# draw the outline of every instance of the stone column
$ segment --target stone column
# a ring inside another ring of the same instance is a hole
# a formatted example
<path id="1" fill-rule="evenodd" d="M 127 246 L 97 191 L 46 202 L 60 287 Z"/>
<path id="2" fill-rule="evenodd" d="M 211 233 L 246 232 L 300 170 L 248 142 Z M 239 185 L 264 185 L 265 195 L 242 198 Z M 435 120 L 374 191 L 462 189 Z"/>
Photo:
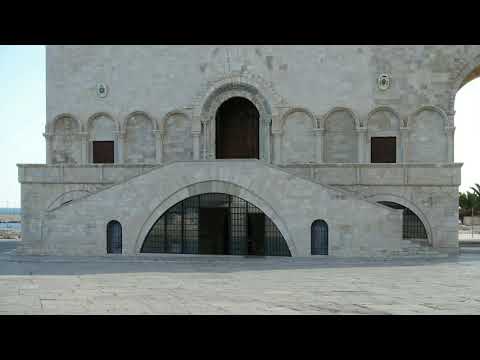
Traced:
<path id="1" fill-rule="evenodd" d="M 280 130 L 274 130 L 273 132 L 272 130 L 273 140 L 273 145 L 274 149 L 273 154 L 273 163 L 276 165 L 281 165 L 281 141 L 282 131 Z"/>
<path id="2" fill-rule="evenodd" d="M 271 119 L 267 119 L 264 123 L 264 128 L 262 136 L 263 136 L 264 140 L 263 152 L 264 152 L 263 160 L 268 163 L 271 163 L 271 147 L 270 143 L 271 131 L 271 123 L 272 123 Z"/>
<path id="3" fill-rule="evenodd" d="M 325 129 L 320 128 L 316 128 L 315 127 L 314 132 L 316 139 L 316 150 L 315 154 L 317 163 L 324 163 L 324 156 L 323 152 Z"/>
<path id="4" fill-rule="evenodd" d="M 447 137 L 447 161 L 451 163 L 455 162 L 454 161 L 454 139 L 455 127 L 451 126 L 446 126 L 445 130 Z"/>
<path id="5" fill-rule="evenodd" d="M 88 146 L 87 148 L 88 142 L 88 133 L 86 132 L 79 132 L 78 135 L 80 140 L 81 150 L 81 156 L 80 163 L 83 164 L 87 164 L 89 160 L 88 159 Z"/>
<path id="6" fill-rule="evenodd" d="M 50 133 L 44 133 L 43 136 L 45 137 L 46 141 L 46 164 L 52 164 L 52 160 L 53 156 L 52 152 L 53 150 L 53 137 L 54 135 Z"/>
<path id="7" fill-rule="evenodd" d="M 200 160 L 200 141 L 201 131 L 194 131 L 193 133 L 192 131 L 193 143 L 193 160 Z"/>
<path id="8" fill-rule="evenodd" d="M 363 127 L 355 129 L 357 130 L 357 135 L 358 141 L 357 140 L 358 147 L 358 151 L 357 149 L 358 155 L 358 162 L 361 163 L 365 163 L 366 161 L 366 139 L 367 129 Z"/>
<path id="9" fill-rule="evenodd" d="M 208 136 L 207 131 L 208 133 L 207 124 L 205 121 L 202 121 L 202 129 L 203 137 L 202 156 L 202 160 L 206 160 L 207 158 L 207 140 Z"/>
<path id="10" fill-rule="evenodd" d="M 401 127 L 400 130 L 400 157 L 400 162 L 402 163 L 406 163 L 407 161 L 408 140 L 409 128 L 407 127 Z"/>
<path id="11" fill-rule="evenodd" d="M 153 130 L 155 136 L 156 146 L 156 162 L 160 165 L 163 161 L 163 142 L 165 133 L 164 130 Z"/>
<path id="12" fill-rule="evenodd" d="M 115 162 L 116 163 L 123 164 L 124 162 L 124 146 L 125 142 L 126 134 L 125 132 L 116 132 L 114 133 L 117 145 L 117 158 Z"/>

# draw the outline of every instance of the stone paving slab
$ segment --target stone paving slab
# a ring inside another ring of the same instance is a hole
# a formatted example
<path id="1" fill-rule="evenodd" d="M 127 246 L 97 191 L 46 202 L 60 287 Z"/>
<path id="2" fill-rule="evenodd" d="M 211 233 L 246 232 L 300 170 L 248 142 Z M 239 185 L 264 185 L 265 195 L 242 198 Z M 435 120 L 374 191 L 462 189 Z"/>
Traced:
<path id="1" fill-rule="evenodd" d="M 319 258 L 315 259 L 263 259 L 195 257 L 187 258 L 175 257 L 152 259 L 145 261 L 113 260 L 109 258 L 66 258 L 22 257 L 11 253 L 12 244 L 0 246 L 0 314 L 236 314 L 467 314 L 480 314 L 480 252 L 464 253 L 454 257 L 435 259 L 401 259 L 385 261 L 352 260 Z"/>

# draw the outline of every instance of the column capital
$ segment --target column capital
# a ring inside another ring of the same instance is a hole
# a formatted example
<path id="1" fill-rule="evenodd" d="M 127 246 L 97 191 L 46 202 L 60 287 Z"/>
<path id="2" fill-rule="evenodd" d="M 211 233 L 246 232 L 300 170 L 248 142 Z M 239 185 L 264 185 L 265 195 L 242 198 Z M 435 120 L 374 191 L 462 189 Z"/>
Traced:
<path id="1" fill-rule="evenodd" d="M 201 131 L 192 131 L 192 136 L 195 137 L 200 137 L 201 135 Z"/>
<path id="2" fill-rule="evenodd" d="M 166 132 L 163 130 L 153 130 L 153 132 L 156 138 L 158 139 L 162 139 Z"/>
<path id="3" fill-rule="evenodd" d="M 124 140 L 126 136 L 126 132 L 122 131 L 115 131 L 113 134 L 118 138 L 123 140 L 123 138 Z"/>
<path id="4" fill-rule="evenodd" d="M 313 131 L 315 135 L 319 136 L 324 134 L 325 133 L 325 129 L 323 128 L 314 128 Z"/>
<path id="5" fill-rule="evenodd" d="M 76 136 L 77 135 L 80 139 L 87 139 L 89 134 L 88 132 L 77 132 Z"/>
<path id="6" fill-rule="evenodd" d="M 272 135 L 275 136 L 280 136 L 284 133 L 283 132 L 282 130 L 274 129 L 276 130 L 272 129 Z"/>
<path id="7" fill-rule="evenodd" d="M 357 127 L 356 130 L 356 132 L 360 134 L 363 133 L 365 133 L 369 130 L 365 127 Z"/>

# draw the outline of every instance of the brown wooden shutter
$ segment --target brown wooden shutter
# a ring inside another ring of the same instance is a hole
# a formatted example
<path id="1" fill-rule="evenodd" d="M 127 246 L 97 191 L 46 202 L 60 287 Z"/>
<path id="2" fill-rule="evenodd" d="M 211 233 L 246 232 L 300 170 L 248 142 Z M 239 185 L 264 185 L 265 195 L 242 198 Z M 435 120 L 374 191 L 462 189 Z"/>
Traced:
<path id="1" fill-rule="evenodd" d="M 396 163 L 396 137 L 371 137 L 371 163 Z"/>
<path id="2" fill-rule="evenodd" d="M 114 163 L 114 141 L 93 141 L 93 163 Z"/>

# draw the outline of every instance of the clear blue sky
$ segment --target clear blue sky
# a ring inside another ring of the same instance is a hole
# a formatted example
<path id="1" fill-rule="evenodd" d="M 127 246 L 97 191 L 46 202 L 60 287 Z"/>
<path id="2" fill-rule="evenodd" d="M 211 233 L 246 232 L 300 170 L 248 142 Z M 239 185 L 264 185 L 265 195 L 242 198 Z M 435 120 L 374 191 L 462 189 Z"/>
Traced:
<path id="1" fill-rule="evenodd" d="M 16 163 L 45 163 L 45 142 L 43 135 L 46 118 L 45 61 L 45 46 L 0 46 L 0 120 L 2 124 L 0 135 L 0 154 L 1 158 L 0 187 L 0 207 L 5 207 L 7 200 L 10 206 L 20 207 L 20 188 Z M 464 86 L 457 95 L 456 110 L 455 161 L 465 163 L 462 172 L 462 185 L 460 190 L 465 191 L 475 183 L 480 183 L 480 78 Z"/>

